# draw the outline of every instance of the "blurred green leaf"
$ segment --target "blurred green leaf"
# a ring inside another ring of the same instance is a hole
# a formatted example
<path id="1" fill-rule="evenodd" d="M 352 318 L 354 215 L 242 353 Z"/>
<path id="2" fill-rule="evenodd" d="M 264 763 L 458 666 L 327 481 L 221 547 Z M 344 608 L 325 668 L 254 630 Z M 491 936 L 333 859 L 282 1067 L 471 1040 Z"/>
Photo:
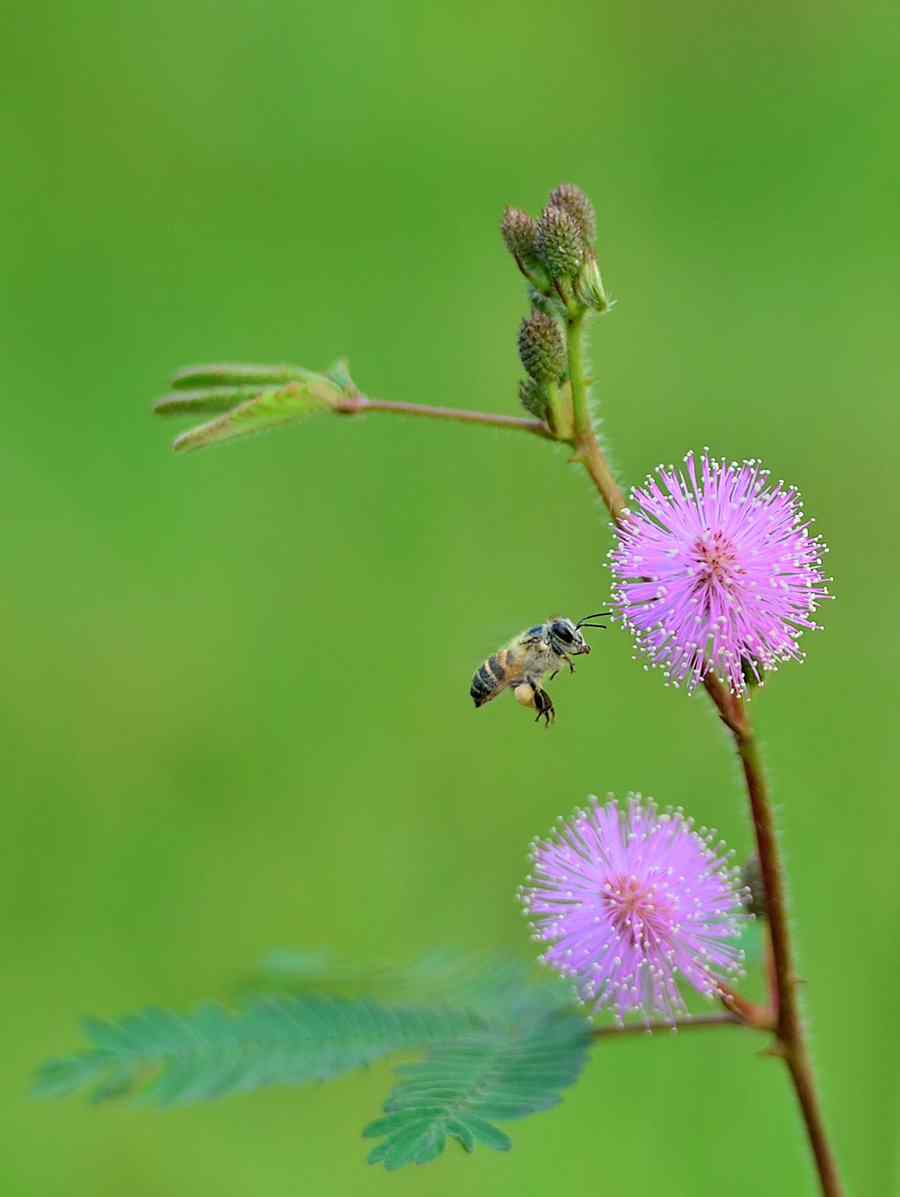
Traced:
<path id="1" fill-rule="evenodd" d="M 181 1105 L 276 1084 L 294 1085 L 337 1077 L 397 1051 L 422 1047 L 485 1027 L 478 1015 L 465 1011 L 383 1006 L 371 1001 L 345 1001 L 309 997 L 258 1002 L 238 1013 L 210 1004 L 187 1016 L 153 1008 L 112 1023 L 86 1019 L 84 1029 L 90 1045 L 87 1050 L 62 1059 L 50 1060 L 40 1069 L 34 1091 L 37 1096 L 65 1096 L 87 1088 L 95 1102 L 136 1092 L 165 1106 Z"/>
<path id="2" fill-rule="evenodd" d="M 328 950 L 278 949 L 267 955 L 256 972 L 240 985 L 240 993 L 257 997 L 307 993 L 325 989 L 332 993 L 376 996 L 382 999 L 430 1004 L 437 1002 L 473 1009 L 486 1017 L 498 1012 L 514 1016 L 519 1002 L 534 1004 L 538 987 L 553 1005 L 569 1005 L 572 1001 L 569 989 L 544 970 L 536 975 L 533 965 L 518 958 L 497 953 L 469 952 L 451 948 L 435 948 L 406 964 L 368 964 L 341 959 Z"/>
<path id="3" fill-rule="evenodd" d="M 591 1037 L 587 1020 L 564 1009 L 548 1007 L 548 999 L 543 995 L 527 1013 L 523 1012 L 519 1019 L 434 1047 L 427 1061 L 398 1069 L 401 1080 L 385 1104 L 385 1115 L 366 1126 L 364 1137 L 384 1139 L 369 1155 L 369 1162 L 393 1171 L 410 1163 L 425 1164 L 442 1153 L 448 1137 L 455 1139 L 467 1151 L 473 1151 L 476 1141 L 497 1151 L 509 1150 L 512 1142 L 492 1121 L 519 1118 L 551 1108 L 560 1102 L 562 1090 L 576 1082 L 586 1061 Z"/>
<path id="4" fill-rule="evenodd" d="M 214 363 L 185 367 L 178 371 L 172 379 L 172 390 L 195 390 L 199 388 L 247 385 L 258 391 L 263 386 L 280 385 L 295 381 L 302 381 L 315 377 L 312 372 L 301 367 L 286 364 L 268 365 L 241 363 Z"/>
<path id="5" fill-rule="evenodd" d="M 257 1000 L 235 1011 L 209 1004 L 186 1016 L 154 1008 L 114 1021 L 85 1019 L 86 1050 L 47 1062 L 39 1071 L 34 1090 L 37 1096 L 66 1096 L 85 1089 L 94 1104 L 128 1096 L 166 1106 L 183 1105 L 276 1084 L 297 1084 L 336 1077 L 395 1052 L 432 1048 L 427 1061 L 397 1070 L 401 1079 L 385 1106 L 385 1116 L 366 1127 L 367 1137 L 385 1136 L 369 1157 L 392 1170 L 412 1162 L 423 1164 L 440 1156 L 450 1137 L 472 1152 L 476 1143 L 507 1151 L 510 1139 L 491 1121 L 521 1117 L 557 1105 L 562 1090 L 578 1078 L 591 1040 L 589 1023 L 571 1010 L 571 995 L 565 986 L 543 980 L 530 982 L 526 965 L 511 958 L 433 951 L 406 969 L 375 971 L 376 979 L 414 988 L 434 986 L 465 1000 L 463 1006 L 384 1005 L 369 999 L 338 999 L 307 995 Z M 274 953 L 267 965 L 276 974 L 315 983 L 327 974 L 354 980 L 367 970 L 336 964 L 326 951 Z"/>
<path id="6" fill-rule="evenodd" d="M 154 411 L 159 415 L 218 413 L 229 411 L 240 403 L 258 396 L 260 392 L 260 385 L 213 386 L 194 390 L 174 391 L 163 396 L 154 403 Z"/>
<path id="7" fill-rule="evenodd" d="M 333 364 L 325 374 L 346 392 L 351 393 L 356 390 L 355 385 L 349 371 L 349 363 L 347 359 L 342 357 Z"/>
<path id="8" fill-rule="evenodd" d="M 281 386 L 268 388 L 215 419 L 192 429 L 177 437 L 172 447 L 178 452 L 196 449 L 298 422 L 317 413 L 336 409 L 343 396 L 342 390 L 332 381 L 320 374 L 301 381 L 293 381 Z"/>

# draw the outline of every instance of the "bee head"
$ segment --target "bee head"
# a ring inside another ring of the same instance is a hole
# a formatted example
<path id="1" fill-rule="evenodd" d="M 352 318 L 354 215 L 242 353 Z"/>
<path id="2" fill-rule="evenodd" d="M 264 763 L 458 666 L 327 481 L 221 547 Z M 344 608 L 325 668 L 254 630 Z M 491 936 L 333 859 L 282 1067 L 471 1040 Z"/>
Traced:
<path id="1" fill-rule="evenodd" d="M 561 655 L 566 654 L 571 656 L 589 654 L 591 649 L 581 630 L 584 627 L 596 627 L 601 628 L 606 625 L 587 622 L 606 613 L 598 613 L 587 616 L 576 624 L 568 618 L 557 618 L 550 623 L 549 630 L 551 645 L 556 652 Z"/>
<path id="2" fill-rule="evenodd" d="M 560 655 L 566 654 L 571 656 L 586 654 L 591 651 L 579 627 L 574 622 L 567 618 L 558 618 L 551 622 L 549 630 L 552 648 Z"/>

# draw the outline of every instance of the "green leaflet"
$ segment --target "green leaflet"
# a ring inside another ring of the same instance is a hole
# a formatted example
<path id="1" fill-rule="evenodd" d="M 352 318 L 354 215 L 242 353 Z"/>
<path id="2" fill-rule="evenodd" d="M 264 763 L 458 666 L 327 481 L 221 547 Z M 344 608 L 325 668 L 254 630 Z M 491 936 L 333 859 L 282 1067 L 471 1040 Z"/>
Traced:
<path id="1" fill-rule="evenodd" d="M 480 1031 L 434 1047 L 426 1062 L 399 1068 L 400 1081 L 385 1105 L 385 1116 L 366 1126 L 363 1136 L 384 1138 L 369 1154 L 369 1162 L 393 1171 L 410 1163 L 425 1164 L 442 1153 L 448 1137 L 455 1139 L 470 1153 L 477 1143 L 502 1151 L 511 1148 L 510 1140 L 492 1121 L 520 1118 L 552 1107 L 560 1102 L 562 1090 L 576 1082 L 586 1060 L 590 1041 L 590 1030 L 584 1018 L 557 1008 L 548 1010 L 549 998 L 543 998 L 529 1014 L 522 1014 L 519 1022 Z"/>
<path id="2" fill-rule="evenodd" d="M 254 385 L 244 385 L 214 386 L 189 390 L 174 390 L 158 399 L 154 404 L 154 410 L 158 415 L 205 414 L 215 414 L 229 411 L 241 403 L 259 395 L 261 388 L 258 384 Z"/>
<path id="3" fill-rule="evenodd" d="M 170 392 L 155 402 L 154 411 L 161 415 L 214 415 L 218 417 L 195 427 L 178 437 L 173 444 L 174 451 L 188 451 L 299 421 L 318 412 L 340 410 L 342 401 L 358 394 L 350 376 L 346 361 L 340 360 L 324 375 L 293 365 L 267 365 L 236 363 L 207 364 L 188 367 L 178 372 L 172 380 Z"/>
<path id="4" fill-rule="evenodd" d="M 41 1096 L 64 1096 L 88 1088 L 94 1101 L 137 1094 L 165 1106 L 181 1105 L 278 1084 L 294 1085 L 337 1077 L 397 1051 L 419 1048 L 477 1030 L 485 1025 L 477 1015 L 440 1009 L 382 1006 L 369 1000 L 345 1001 L 308 997 L 261 1001 L 235 1013 L 213 1004 L 184 1016 L 153 1008 L 111 1023 L 88 1019 L 83 1026 L 90 1045 L 86 1051 L 46 1063 L 39 1072 L 34 1092 Z"/>
<path id="5" fill-rule="evenodd" d="M 312 375 L 308 378 L 264 389 L 256 395 L 239 403 L 217 418 L 181 434 L 173 443 L 174 451 L 181 452 L 200 448 L 297 422 L 319 412 L 335 410 L 344 396 L 342 390 L 332 380 L 320 375 Z"/>
<path id="6" fill-rule="evenodd" d="M 172 390 L 190 391 L 210 387 L 223 387 L 248 385 L 258 390 L 266 386 L 283 384 L 315 377 L 309 370 L 294 365 L 264 365 L 241 363 L 216 363 L 185 367 L 178 371 L 172 379 Z"/>

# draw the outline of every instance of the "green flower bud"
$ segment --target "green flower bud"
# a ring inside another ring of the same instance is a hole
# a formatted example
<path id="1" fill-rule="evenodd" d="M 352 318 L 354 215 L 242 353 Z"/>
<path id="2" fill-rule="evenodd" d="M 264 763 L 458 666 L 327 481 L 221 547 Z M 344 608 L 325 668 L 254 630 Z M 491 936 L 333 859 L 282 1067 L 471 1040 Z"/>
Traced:
<path id="1" fill-rule="evenodd" d="M 539 419 L 547 420 L 549 401 L 546 385 L 536 382 L 533 378 L 528 378 L 519 382 L 519 398 L 522 405 L 529 413 Z"/>
<path id="2" fill-rule="evenodd" d="M 536 245 L 538 256 L 554 280 L 568 279 L 576 276 L 585 258 L 585 254 L 580 229 L 570 214 L 562 208 L 550 205 L 544 211 L 537 225 Z"/>
<path id="3" fill-rule="evenodd" d="M 566 354 L 562 335 L 556 321 L 543 312 L 536 311 L 521 323 L 518 338 L 519 356 L 526 371 L 537 383 L 556 383 L 564 373 L 566 365 Z"/>
<path id="4" fill-rule="evenodd" d="M 580 231 L 585 249 L 591 249 L 596 239 L 596 216 L 595 209 L 585 193 L 573 184 L 564 183 L 557 187 L 551 194 L 549 202 L 551 206 L 563 209 L 574 220 Z"/>
<path id="5" fill-rule="evenodd" d="M 609 302 L 605 292 L 596 259 L 591 251 L 588 255 L 580 270 L 575 282 L 575 294 L 580 303 L 601 312 L 608 310 Z"/>

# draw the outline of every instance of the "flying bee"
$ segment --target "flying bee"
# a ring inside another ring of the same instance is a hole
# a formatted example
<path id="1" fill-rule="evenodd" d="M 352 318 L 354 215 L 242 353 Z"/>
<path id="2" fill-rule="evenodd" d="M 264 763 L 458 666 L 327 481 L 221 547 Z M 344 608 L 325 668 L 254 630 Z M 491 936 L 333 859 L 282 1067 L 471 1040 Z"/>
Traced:
<path id="1" fill-rule="evenodd" d="M 543 687 L 543 678 L 549 671 L 553 680 L 564 661 L 574 674 L 575 666 L 571 657 L 590 653 L 591 649 L 580 629 L 587 627 L 605 628 L 604 623 L 596 624 L 588 621 L 610 615 L 605 612 L 587 616 L 576 623 L 567 618 L 559 617 L 526 630 L 484 662 L 473 676 L 470 694 L 477 708 L 496 698 L 507 687 L 513 686 L 517 701 L 537 710 L 536 722 L 543 718 L 547 727 L 555 717 L 555 709 L 549 695 Z"/>

